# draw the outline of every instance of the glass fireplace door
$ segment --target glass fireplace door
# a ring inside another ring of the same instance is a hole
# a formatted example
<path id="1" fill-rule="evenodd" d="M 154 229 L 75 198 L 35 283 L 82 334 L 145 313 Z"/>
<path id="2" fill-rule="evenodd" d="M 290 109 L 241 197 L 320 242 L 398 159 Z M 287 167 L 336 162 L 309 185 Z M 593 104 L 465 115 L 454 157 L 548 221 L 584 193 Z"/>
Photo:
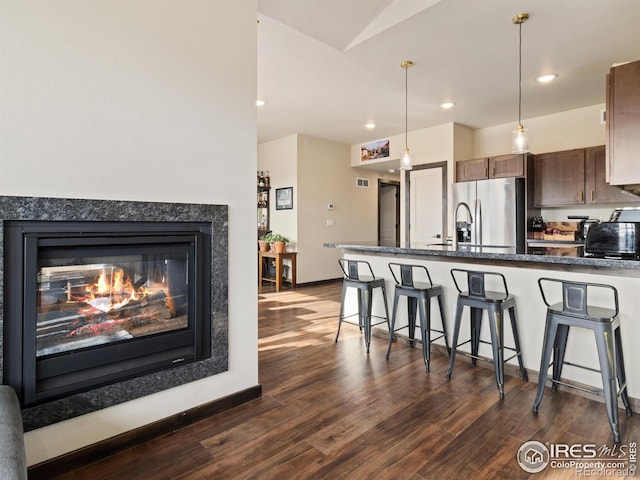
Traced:
<path id="1" fill-rule="evenodd" d="M 38 262 L 36 308 L 36 358 L 95 346 L 107 343 L 123 341 L 187 328 L 189 307 L 188 288 L 189 254 L 184 251 L 167 251 L 153 246 L 152 250 L 164 250 L 158 253 L 149 253 L 150 247 L 146 247 L 139 253 L 128 252 L 121 255 L 113 255 L 78 257 L 77 251 L 73 257 L 65 257 L 65 252 L 44 252 Z"/>
<path id="2" fill-rule="evenodd" d="M 210 293 L 211 271 L 211 236 L 208 225 L 153 222 L 12 222 L 5 230 L 6 275 L 10 277 L 5 293 L 5 333 L 10 348 L 5 348 L 4 378 L 16 389 L 23 406 L 29 406 L 159 371 L 176 368 L 211 356 L 211 328 Z"/>

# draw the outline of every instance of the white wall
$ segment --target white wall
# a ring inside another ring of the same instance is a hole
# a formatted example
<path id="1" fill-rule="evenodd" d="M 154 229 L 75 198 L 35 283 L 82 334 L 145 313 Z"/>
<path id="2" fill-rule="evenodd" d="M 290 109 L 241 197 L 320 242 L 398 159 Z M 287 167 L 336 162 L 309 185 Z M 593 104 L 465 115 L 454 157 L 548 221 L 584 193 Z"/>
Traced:
<path id="1" fill-rule="evenodd" d="M 298 151 L 298 135 L 291 135 L 285 138 L 263 143 L 258 145 L 258 170 L 270 173 L 270 229 L 274 232 L 285 236 L 292 242 L 286 247 L 290 250 L 296 250 L 298 224 L 297 213 L 297 206 L 299 202 L 298 173 L 297 159 Z M 294 208 L 290 210 L 276 210 L 276 188 L 293 187 L 293 202 Z"/>
<path id="2" fill-rule="evenodd" d="M 463 160 L 473 158 L 474 152 L 473 153 L 474 130 L 467 126 L 459 124 L 454 124 L 453 138 L 454 144 L 453 146 L 454 150 L 454 161 Z M 456 177 L 452 174 L 452 178 Z"/>
<path id="3" fill-rule="evenodd" d="M 269 170 L 271 178 L 271 229 L 288 237 L 292 241 L 286 249 L 297 251 L 297 281 L 303 283 L 338 278 L 342 275 L 337 262 L 340 255 L 337 250 L 323 247 L 324 242 L 342 242 L 346 239 L 358 242 L 377 242 L 377 183 L 379 178 L 397 178 L 397 176 L 367 170 L 351 168 L 350 159 L 351 145 L 303 135 L 292 135 L 288 137 L 258 144 L 258 170 Z M 275 210 L 275 188 L 294 186 L 294 210 Z M 356 188 L 356 177 L 369 179 L 369 188 Z M 330 202 L 334 205 L 333 211 L 326 208 Z M 333 227 L 327 226 L 327 220 L 333 220 Z"/>
<path id="4" fill-rule="evenodd" d="M 604 103 L 587 107 L 529 119 L 523 119 L 523 123 L 528 130 L 529 138 L 529 150 L 535 154 L 601 145 L 605 144 L 605 125 L 600 123 L 601 110 L 605 108 Z M 511 153 L 511 133 L 515 127 L 515 122 L 474 130 L 474 158 Z"/>
<path id="5" fill-rule="evenodd" d="M 443 161 L 453 161 L 506 154 L 511 152 L 511 133 L 515 127 L 515 122 L 475 130 L 464 125 L 452 123 L 408 132 L 408 141 L 414 165 Z M 541 153 L 601 145 L 605 144 L 605 125 L 600 122 L 601 112 L 605 107 L 604 103 L 535 118 L 523 119 L 523 124 L 527 127 L 529 134 L 529 146 L 532 153 Z M 404 146 L 404 134 L 390 137 L 390 158 L 399 158 Z M 360 165 L 360 144 L 354 144 L 351 149 L 351 166 Z"/>
<path id="6" fill-rule="evenodd" d="M 337 262 L 341 252 L 335 249 L 323 248 L 323 242 L 338 242 L 347 239 L 363 242 L 377 242 L 377 224 L 377 180 L 379 175 L 375 172 L 352 169 L 349 163 L 350 145 L 306 136 L 300 136 L 298 146 L 298 183 L 299 187 L 298 218 L 298 281 L 302 283 L 311 281 L 338 278 L 342 275 Z M 368 178 L 369 188 L 356 187 L 356 178 Z M 330 202 L 336 207 L 331 211 L 327 207 Z M 326 226 L 329 220 L 333 220 L 334 226 Z"/>
<path id="7" fill-rule="evenodd" d="M 411 153 L 412 161 L 413 165 L 419 165 L 450 160 L 453 153 L 453 143 L 454 131 L 458 131 L 455 124 L 450 123 L 408 132 L 407 139 L 407 143 Z M 390 143 L 390 159 L 399 159 L 402 153 L 404 147 L 405 137 L 404 133 L 389 137 Z M 361 162 L 360 157 L 360 150 L 361 144 L 355 144 L 351 146 L 350 155 L 351 166 L 357 166 L 375 164 L 376 161 Z M 470 137 L 468 146 L 472 145 Z M 470 148 L 467 151 L 471 152 Z"/>
<path id="8" fill-rule="evenodd" d="M 255 217 L 256 125 L 256 0 L 166 0 L 117 2 L 110 0 L 3 0 L 0 4 L 0 101 L 0 195 L 11 195 L 229 204 L 229 368 L 228 372 L 27 433 L 26 444 L 29 465 L 43 461 L 258 384 L 257 353 L 257 304 L 245 300 L 256 297 Z"/>
<path id="9" fill-rule="evenodd" d="M 448 177 L 449 185 L 454 181 L 455 161 L 467 159 L 506 154 L 511 151 L 511 133 L 515 125 L 514 121 L 509 123 L 475 130 L 461 124 L 445 124 L 430 128 L 408 132 L 408 141 L 414 165 L 443 161 L 448 161 Z M 605 126 L 600 120 L 605 104 L 599 104 L 586 107 L 535 118 L 523 119 L 523 124 L 528 128 L 530 151 L 535 154 L 601 145 L 605 144 Z M 546 221 L 564 221 L 568 215 L 585 215 L 606 220 L 615 206 L 626 206 L 622 204 L 614 205 L 559 207 L 543 209 L 542 213 Z M 390 137 L 391 158 L 399 158 L 404 142 L 404 134 Z M 360 144 L 351 146 L 351 164 L 355 166 L 361 163 L 359 158 Z M 452 214 L 451 196 L 450 194 L 448 207 L 450 222 Z M 405 218 L 405 207 L 403 203 L 401 218 Z M 404 199 L 404 177 L 402 183 Z"/>

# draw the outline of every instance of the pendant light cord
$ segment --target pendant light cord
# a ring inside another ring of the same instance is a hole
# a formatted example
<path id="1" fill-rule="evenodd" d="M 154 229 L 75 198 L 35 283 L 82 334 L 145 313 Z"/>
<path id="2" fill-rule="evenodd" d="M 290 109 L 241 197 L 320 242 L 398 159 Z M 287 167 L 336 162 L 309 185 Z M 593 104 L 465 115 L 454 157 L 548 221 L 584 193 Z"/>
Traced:
<path id="1" fill-rule="evenodd" d="M 519 25 L 519 79 L 518 96 L 519 96 L 518 103 L 518 125 L 522 125 L 521 122 L 521 96 L 522 62 L 522 21 Z"/>
<path id="2" fill-rule="evenodd" d="M 408 144 L 408 65 L 404 67 L 405 71 L 405 148 L 407 148 Z"/>

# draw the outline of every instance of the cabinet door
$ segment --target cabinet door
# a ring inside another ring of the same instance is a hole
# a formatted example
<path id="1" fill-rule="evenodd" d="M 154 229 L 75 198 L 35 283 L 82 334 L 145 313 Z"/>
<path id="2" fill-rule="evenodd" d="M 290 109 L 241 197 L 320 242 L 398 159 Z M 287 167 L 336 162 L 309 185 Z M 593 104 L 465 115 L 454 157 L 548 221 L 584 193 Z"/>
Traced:
<path id="1" fill-rule="evenodd" d="M 456 180 L 457 182 L 487 179 L 488 177 L 488 158 L 477 158 L 479 159 L 465 160 L 456 162 Z"/>
<path id="2" fill-rule="evenodd" d="M 489 158 L 489 178 L 519 177 L 524 176 L 524 155 L 520 154 L 510 154 L 508 155 L 503 155 Z"/>
<path id="3" fill-rule="evenodd" d="M 580 149 L 535 155 L 535 202 L 537 206 L 552 206 L 577 205 L 585 203 L 584 189 L 585 185 L 585 149 Z"/>
<path id="4" fill-rule="evenodd" d="M 606 183 L 606 165 L 605 146 L 586 148 L 586 181 L 587 203 L 607 203 L 636 202 L 640 201 L 639 198 L 625 191 L 618 187 L 612 186 Z"/>
<path id="5" fill-rule="evenodd" d="M 640 60 L 631 63 L 611 68 L 608 81 L 607 113 L 609 168 L 609 180 L 612 185 L 640 184 L 640 170 L 638 166 L 638 159 L 640 155 L 640 136 L 638 132 L 640 128 Z"/>

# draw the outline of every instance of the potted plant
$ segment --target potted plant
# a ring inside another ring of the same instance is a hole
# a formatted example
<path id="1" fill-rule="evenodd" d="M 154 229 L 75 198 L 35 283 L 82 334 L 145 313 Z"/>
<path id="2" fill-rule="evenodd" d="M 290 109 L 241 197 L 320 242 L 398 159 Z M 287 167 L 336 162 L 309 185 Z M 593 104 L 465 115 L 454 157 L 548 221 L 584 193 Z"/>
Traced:
<path id="1" fill-rule="evenodd" d="M 266 234 L 265 239 L 271 246 L 271 250 L 277 253 L 284 253 L 286 245 L 289 241 L 286 237 L 280 234 L 271 233 Z"/>
<path id="2" fill-rule="evenodd" d="M 267 252 L 269 249 L 269 243 L 266 239 L 266 235 L 263 235 L 258 239 L 259 249 L 260 252 Z"/>

